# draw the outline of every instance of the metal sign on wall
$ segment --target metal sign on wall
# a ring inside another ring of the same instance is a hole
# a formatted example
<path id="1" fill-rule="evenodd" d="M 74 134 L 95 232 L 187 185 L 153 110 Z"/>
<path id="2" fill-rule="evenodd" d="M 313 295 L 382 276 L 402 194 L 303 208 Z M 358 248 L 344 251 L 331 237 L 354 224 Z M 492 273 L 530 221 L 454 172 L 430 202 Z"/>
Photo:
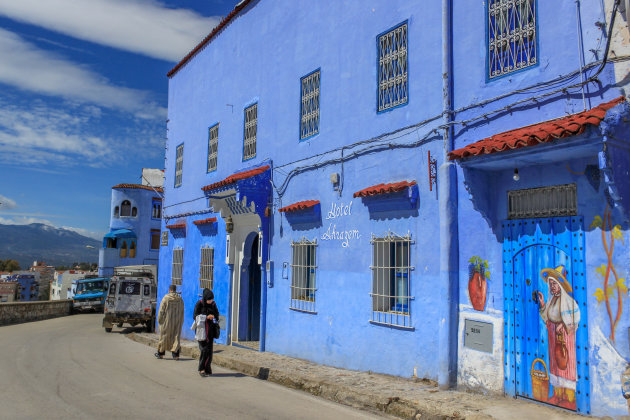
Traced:
<path id="1" fill-rule="evenodd" d="M 467 319 L 465 321 L 465 331 L 464 346 L 477 350 L 485 352 L 492 353 L 493 345 L 493 325 L 494 324 Z"/>
<path id="2" fill-rule="evenodd" d="M 162 233 L 161 242 L 161 246 L 167 246 L 168 244 L 168 231 L 163 231 Z"/>

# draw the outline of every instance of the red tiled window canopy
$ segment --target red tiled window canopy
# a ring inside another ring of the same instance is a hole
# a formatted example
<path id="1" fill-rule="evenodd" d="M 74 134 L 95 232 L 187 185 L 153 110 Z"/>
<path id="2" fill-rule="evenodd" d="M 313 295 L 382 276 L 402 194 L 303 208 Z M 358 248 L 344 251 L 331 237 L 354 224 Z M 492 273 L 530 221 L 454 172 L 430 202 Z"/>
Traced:
<path id="1" fill-rule="evenodd" d="M 200 220 L 195 221 L 192 223 L 198 226 L 201 225 L 209 224 L 213 223 L 217 221 L 217 218 L 215 217 L 210 217 L 212 218 L 208 218 Z"/>
<path id="2" fill-rule="evenodd" d="M 559 118 L 500 133 L 460 148 L 449 153 L 449 160 L 455 160 L 468 157 L 488 154 L 531 146 L 552 141 L 555 139 L 571 137 L 583 133 L 589 125 L 598 126 L 605 117 L 608 110 L 625 101 L 623 96 L 599 105 L 589 110 Z"/>
<path id="3" fill-rule="evenodd" d="M 166 225 L 166 228 L 169 229 L 184 229 L 186 228 L 186 224 L 182 222 L 183 223 L 177 223 L 169 225 Z"/>
<path id="4" fill-rule="evenodd" d="M 384 184 L 380 184 L 363 189 L 354 193 L 352 197 L 365 197 L 396 192 L 401 191 L 409 187 L 416 185 L 416 181 L 401 181 L 403 182 Z"/>
<path id="5" fill-rule="evenodd" d="M 280 212 L 293 212 L 298 210 L 302 210 L 306 209 L 311 208 L 320 203 L 320 201 L 316 200 L 305 200 L 307 201 L 303 201 L 299 202 L 283 207 L 278 210 Z"/>
<path id="6" fill-rule="evenodd" d="M 271 167 L 267 165 L 261 167 L 237 173 L 229 176 L 223 180 L 203 187 L 202 188 L 203 191 L 208 191 L 213 190 L 217 188 L 235 183 L 240 180 L 246 179 L 260 174 L 264 172 Z"/>

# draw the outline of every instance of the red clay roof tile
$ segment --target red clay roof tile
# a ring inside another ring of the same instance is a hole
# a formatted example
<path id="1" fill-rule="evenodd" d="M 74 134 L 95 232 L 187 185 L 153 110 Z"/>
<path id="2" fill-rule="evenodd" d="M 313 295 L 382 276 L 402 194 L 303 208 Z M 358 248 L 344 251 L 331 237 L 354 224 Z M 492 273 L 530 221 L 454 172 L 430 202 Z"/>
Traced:
<path id="1" fill-rule="evenodd" d="M 216 222 L 218 218 L 214 217 L 210 217 L 212 218 L 208 218 L 200 220 L 194 221 L 193 224 L 198 225 L 210 224 Z"/>
<path id="2" fill-rule="evenodd" d="M 565 138 L 581 134 L 585 131 L 588 125 L 598 126 L 605 117 L 608 110 L 625 101 L 623 96 L 586 111 L 555 119 L 500 133 L 460 148 L 449 153 L 449 160 L 454 160 L 472 156 L 477 156 L 526 147 L 548 142 L 560 138 Z"/>
<path id="3" fill-rule="evenodd" d="M 143 189 L 160 192 L 164 192 L 162 187 L 152 187 L 144 185 L 138 184 L 132 184 L 122 183 L 124 184 L 119 184 L 112 187 L 112 189 Z"/>
<path id="4" fill-rule="evenodd" d="M 408 187 L 416 185 L 416 181 L 406 182 L 408 181 L 401 181 L 403 182 L 384 184 L 380 184 L 363 189 L 354 193 L 352 197 L 366 197 L 380 194 L 384 194 L 396 192 L 401 191 Z"/>
<path id="5" fill-rule="evenodd" d="M 309 208 L 311 208 L 320 203 L 320 201 L 316 200 L 307 200 L 305 201 L 297 202 L 293 204 L 286 206 L 277 210 L 280 212 L 292 212 Z"/>
<path id="6" fill-rule="evenodd" d="M 240 180 L 247 179 L 262 173 L 271 167 L 267 165 L 262 167 L 261 167 L 237 173 L 229 176 L 223 180 L 203 187 L 202 188 L 203 191 L 209 191 L 227 185 L 235 183 Z"/>

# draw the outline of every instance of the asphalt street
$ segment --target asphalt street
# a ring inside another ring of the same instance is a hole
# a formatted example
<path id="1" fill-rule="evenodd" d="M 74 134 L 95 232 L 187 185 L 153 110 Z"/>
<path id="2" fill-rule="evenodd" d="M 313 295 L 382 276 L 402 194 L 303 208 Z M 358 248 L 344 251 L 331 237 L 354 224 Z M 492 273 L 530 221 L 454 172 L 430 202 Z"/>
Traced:
<path id="1" fill-rule="evenodd" d="M 167 357 L 160 361 L 153 356 L 153 349 L 125 338 L 121 329 L 115 328 L 113 333 L 106 333 L 101 326 L 102 314 L 84 314 L 36 322 L 0 327 L 0 419 L 60 418 L 101 419 L 164 419 L 193 418 L 236 419 L 374 419 L 379 417 L 271 383 L 253 378 L 215 366 L 211 377 L 201 378 L 197 373 L 197 360 L 184 358 L 177 362 Z"/>

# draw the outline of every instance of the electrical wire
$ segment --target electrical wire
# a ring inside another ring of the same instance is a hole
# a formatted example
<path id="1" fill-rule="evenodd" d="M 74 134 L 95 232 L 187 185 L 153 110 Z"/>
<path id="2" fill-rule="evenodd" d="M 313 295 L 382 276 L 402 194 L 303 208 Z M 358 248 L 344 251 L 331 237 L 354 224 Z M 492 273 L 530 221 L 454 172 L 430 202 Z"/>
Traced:
<path id="1" fill-rule="evenodd" d="M 475 108 L 482 107 L 508 97 L 537 90 L 553 89 L 550 91 L 518 100 L 500 108 L 483 113 L 464 120 L 456 120 L 434 127 L 419 140 L 411 143 L 391 143 L 392 141 L 412 133 L 417 133 L 419 128 L 443 117 L 444 112 L 414 124 L 410 125 L 364 140 L 334 148 L 320 153 L 275 166 L 273 172 L 286 173 L 285 179 L 278 188 L 272 176 L 270 183 L 278 195 L 278 199 L 280 203 L 290 181 L 295 175 L 310 170 L 314 170 L 328 165 L 342 163 L 378 148 L 392 149 L 401 147 L 408 148 L 417 147 L 442 138 L 437 135 L 438 131 L 456 125 L 466 126 L 482 119 L 488 119 L 493 115 L 508 111 L 524 103 L 533 102 L 561 93 L 570 94 L 569 90 L 582 88 L 589 83 L 599 82 L 598 77 L 608 62 L 620 62 L 630 60 L 630 56 L 621 56 L 610 59 L 608 55 L 610 47 L 614 22 L 620 0 L 616 0 L 613 9 L 604 54 L 602 60 L 590 63 L 574 71 L 547 81 L 537 83 L 524 88 L 515 90 L 450 111 L 453 115 Z M 554 86 L 571 83 L 576 77 L 599 65 L 595 73 L 585 80 L 558 88 Z M 283 168 L 316 158 L 320 158 L 318 162 L 294 168 L 287 173 Z M 344 150 L 350 150 L 366 144 L 372 145 L 347 155 L 343 154 Z M 340 157 L 322 161 L 323 157 L 336 152 L 342 152 Z M 177 203 L 164 208 L 195 201 L 206 197 L 200 197 L 195 199 Z M 405 131 L 409 132 L 396 137 L 391 137 Z M 382 144 L 378 142 L 391 142 Z"/>

